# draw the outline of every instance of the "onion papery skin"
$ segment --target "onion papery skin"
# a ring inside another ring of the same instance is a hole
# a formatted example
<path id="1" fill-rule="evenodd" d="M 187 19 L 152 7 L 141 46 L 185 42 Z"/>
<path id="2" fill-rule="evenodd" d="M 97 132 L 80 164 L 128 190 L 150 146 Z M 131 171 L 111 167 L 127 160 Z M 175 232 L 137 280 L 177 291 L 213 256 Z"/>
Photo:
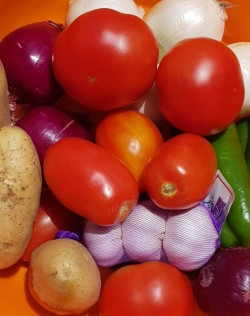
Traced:
<path id="1" fill-rule="evenodd" d="M 131 14 L 136 16 L 142 19 L 144 15 L 144 9 L 140 6 L 138 6 L 134 0 L 125 0 L 127 1 L 121 0 L 70 0 L 68 10 L 66 16 L 66 26 L 69 26 L 76 18 L 80 16 L 80 15 L 93 10 L 101 8 L 107 8 L 115 10 L 125 14 Z"/>
<path id="2" fill-rule="evenodd" d="M 170 51 L 172 47 L 180 41 L 188 38 L 203 37 L 209 37 L 221 41 L 222 37 L 223 37 L 227 15 L 222 5 L 216 0 L 161 0 L 154 5 L 144 17 L 145 22 L 150 26 L 161 48 L 166 52 Z"/>
<path id="3" fill-rule="evenodd" d="M 44 156 L 46 151 L 48 147 L 63 138 L 68 137 L 77 137 L 89 140 L 93 139 L 90 133 L 85 127 L 81 125 L 68 114 L 64 112 L 64 111 L 52 106 L 37 106 L 32 108 L 22 116 L 22 117 L 14 124 L 24 129 L 28 133 L 32 140 L 36 148 L 41 164 L 43 164 Z"/>
<path id="4" fill-rule="evenodd" d="M 63 26 L 50 21 L 41 21 L 43 22 L 32 23 L 21 27 L 11 32 L 4 37 L 0 43 L 0 57 L 5 69 L 8 82 L 8 87 L 12 100 L 14 99 L 16 103 L 28 103 L 34 105 L 45 105 L 52 104 L 58 100 L 63 95 L 63 90 L 54 76 L 52 65 L 52 53 L 54 42 L 63 29 Z"/>
<path id="5" fill-rule="evenodd" d="M 250 42 L 237 42 L 235 43 L 229 44 L 228 46 L 235 54 L 240 64 L 241 69 L 243 77 L 245 91 L 245 95 L 244 100 L 239 116 L 239 118 L 246 116 L 250 116 Z"/>

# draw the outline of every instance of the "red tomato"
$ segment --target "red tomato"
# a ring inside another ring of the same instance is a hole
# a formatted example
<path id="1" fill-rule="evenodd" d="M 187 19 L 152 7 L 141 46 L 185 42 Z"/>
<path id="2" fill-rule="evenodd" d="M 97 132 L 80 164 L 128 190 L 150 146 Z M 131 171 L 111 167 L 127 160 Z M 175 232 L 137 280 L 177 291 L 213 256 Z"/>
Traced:
<path id="1" fill-rule="evenodd" d="M 24 254 L 22 258 L 23 261 L 28 262 L 30 258 L 31 254 L 33 250 L 44 242 L 55 238 L 55 235 L 58 230 L 66 230 L 78 233 L 82 228 L 82 223 L 83 221 L 80 216 L 72 212 L 62 205 L 54 196 L 49 189 L 44 189 L 41 194 L 41 200 L 39 209 L 34 224 L 31 238 Z"/>
<path id="2" fill-rule="evenodd" d="M 117 11 L 105 8 L 91 11 L 84 14 L 79 17 L 63 31 L 54 46 L 54 52 L 53 65 L 56 77 L 61 84 L 67 94 L 75 101 L 89 108 L 100 110 L 108 110 L 132 104 L 146 93 L 153 84 L 156 75 L 159 49 L 156 40 L 152 32 L 146 23 L 141 19 L 133 15 L 124 14 Z"/>
<path id="3" fill-rule="evenodd" d="M 95 134 L 95 142 L 99 145 L 110 151 L 118 157 L 128 168 L 131 171 L 139 185 L 141 192 L 144 188 L 142 178 L 142 172 L 144 167 L 153 154 L 160 146 L 163 142 L 163 138 L 159 130 L 153 122 L 145 115 L 133 110 L 122 110 L 110 113 L 98 124 Z"/>
<path id="4" fill-rule="evenodd" d="M 89 141 L 83 139 L 71 137 L 67 137 L 57 142 L 49 147 L 45 155 L 43 169 L 45 179 L 49 187 L 61 203 L 71 210 L 92 221 L 100 225 L 111 225 L 119 222 L 125 219 L 136 204 L 138 200 L 139 192 L 138 185 L 132 174 L 124 164 L 112 154 L 103 148 Z"/>
<path id="5" fill-rule="evenodd" d="M 146 189 L 151 199 L 160 207 L 164 209 L 177 210 L 186 209 L 194 206 L 203 200 L 210 191 L 215 179 L 217 168 L 217 161 L 215 152 L 211 144 L 203 137 L 195 134 L 187 133 L 182 133 L 166 141 L 153 156 L 144 169 L 144 181 Z"/>
<path id="6" fill-rule="evenodd" d="M 218 133 L 224 129 L 237 118 L 242 106 L 244 98 L 244 84 L 239 61 L 233 52 L 225 45 L 220 42 L 210 38 L 194 38 L 181 41 L 168 53 L 165 55 L 160 63 L 156 79 L 156 86 L 159 96 L 159 104 L 161 112 L 170 123 L 181 131 L 195 133 L 201 135 L 210 135 Z"/>
<path id="7" fill-rule="evenodd" d="M 143 316 L 150 315 L 164 316 L 168 315 L 175 316 L 191 316 L 194 309 L 194 299 L 191 284 L 187 277 L 175 267 L 163 262 L 145 262 L 147 263 L 136 264 L 125 266 L 115 271 L 108 277 L 104 283 L 99 300 L 99 307 L 100 315 L 105 316 Z"/>

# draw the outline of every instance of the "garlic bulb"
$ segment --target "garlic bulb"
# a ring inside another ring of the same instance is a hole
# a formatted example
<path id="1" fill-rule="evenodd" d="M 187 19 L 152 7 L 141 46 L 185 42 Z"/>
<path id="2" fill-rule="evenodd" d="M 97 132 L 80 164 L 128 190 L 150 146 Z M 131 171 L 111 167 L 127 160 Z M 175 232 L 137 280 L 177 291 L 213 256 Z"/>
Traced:
<path id="1" fill-rule="evenodd" d="M 225 23 L 227 16 L 223 7 L 215 0 L 161 0 L 155 5 L 154 5 L 144 18 L 145 22 L 150 26 L 157 39 L 160 46 L 167 52 L 179 41 L 187 38 L 200 37 L 209 37 L 221 41 L 224 33 Z"/>
<path id="2" fill-rule="evenodd" d="M 118 11 L 122 13 L 130 14 L 140 17 L 138 18 L 143 18 L 144 14 L 144 10 L 140 7 L 132 0 L 77 0 L 70 0 L 68 10 L 66 16 L 66 26 L 67 26 L 73 22 L 78 16 L 84 13 L 100 8 L 109 8 Z"/>

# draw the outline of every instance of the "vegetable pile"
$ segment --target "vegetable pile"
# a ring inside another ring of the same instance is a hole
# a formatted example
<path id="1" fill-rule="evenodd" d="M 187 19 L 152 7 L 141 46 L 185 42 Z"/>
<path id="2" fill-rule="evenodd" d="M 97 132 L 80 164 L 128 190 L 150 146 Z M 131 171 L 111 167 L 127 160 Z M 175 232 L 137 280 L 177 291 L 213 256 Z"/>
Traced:
<path id="1" fill-rule="evenodd" d="M 7 315 L 23 310 L 24 315 L 138 316 L 142 315 L 205 316 L 250 316 L 250 86 L 250 34 L 236 27 L 233 12 L 238 10 L 236 4 L 214 0 L 162 0 L 158 1 L 86 0 L 55 0 L 52 6 L 49 0 L 39 4 L 42 8 L 31 20 L 31 14 L 11 25 L 5 25 L 0 34 L 0 282 L 4 289 L 9 284 L 10 293 L 20 292 L 20 301 L 13 307 L 7 302 L 2 307 Z M 240 0 L 239 8 L 246 8 L 245 0 Z M 0 289 L 0 301 L 7 297 Z M 34 9 L 34 0 L 30 0 L 30 8 Z M 246 22 L 238 16 L 241 25 Z"/>

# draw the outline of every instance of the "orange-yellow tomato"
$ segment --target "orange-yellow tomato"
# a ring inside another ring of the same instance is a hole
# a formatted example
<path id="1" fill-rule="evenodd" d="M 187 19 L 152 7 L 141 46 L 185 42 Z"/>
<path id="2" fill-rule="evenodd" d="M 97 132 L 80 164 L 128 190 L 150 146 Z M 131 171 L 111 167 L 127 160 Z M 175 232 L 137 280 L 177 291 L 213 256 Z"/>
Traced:
<path id="1" fill-rule="evenodd" d="M 64 24 L 66 13 L 68 6 L 69 0 L 25 0 L 24 2 L 19 0 L 0 1 L 0 18 L 1 22 L 0 35 L 0 40 L 10 32 L 18 27 L 31 23 L 44 20 L 52 20 L 58 23 Z M 1 313 L 5 315 L 34 316 L 40 315 L 47 316 L 54 316 L 55 314 L 45 310 L 34 301 L 27 288 L 27 266 L 22 264 L 18 264 L 7 269 L 0 271 L 0 291 Z M 236 29 L 234 25 L 240 22 L 241 27 L 238 26 L 237 34 L 241 34 L 249 33 L 248 20 L 244 19 L 244 26 L 241 17 L 248 15 L 250 4 L 250 0 L 231 0 L 230 2 L 237 4 L 235 8 L 226 10 L 230 19 L 226 24 L 229 31 L 234 30 L 234 37 L 230 37 L 231 41 L 236 41 Z M 135 2 L 143 7 L 146 12 L 155 4 L 160 0 L 136 0 Z M 98 309 L 96 305 L 85 314 L 79 316 L 98 316 Z M 24 110 L 26 112 L 26 107 L 19 112 L 18 108 L 15 114 L 15 118 L 20 117 Z M 193 316 L 205 316 L 197 307 Z M 224 40 L 229 43 L 228 35 L 226 33 Z M 72 106 L 68 107 L 72 110 Z M 105 269 L 104 273 L 108 272 Z M 238 3 L 240 6 L 236 7 Z"/>
<path id="2" fill-rule="evenodd" d="M 141 191 L 145 190 L 142 179 L 142 174 L 144 167 L 148 161 L 163 142 L 163 138 L 159 130 L 153 122 L 145 115 L 133 110 L 119 110 L 108 114 L 97 126 L 95 133 L 95 142 L 117 156 L 128 168 L 131 171 L 139 185 Z"/>
<path id="3" fill-rule="evenodd" d="M 224 34 L 223 41 L 227 44 L 244 41 L 250 41 L 250 33 L 249 20 L 250 4 L 250 0 L 229 0 L 231 1 L 225 2 L 226 6 L 226 11 L 228 18 L 226 21 Z"/>

